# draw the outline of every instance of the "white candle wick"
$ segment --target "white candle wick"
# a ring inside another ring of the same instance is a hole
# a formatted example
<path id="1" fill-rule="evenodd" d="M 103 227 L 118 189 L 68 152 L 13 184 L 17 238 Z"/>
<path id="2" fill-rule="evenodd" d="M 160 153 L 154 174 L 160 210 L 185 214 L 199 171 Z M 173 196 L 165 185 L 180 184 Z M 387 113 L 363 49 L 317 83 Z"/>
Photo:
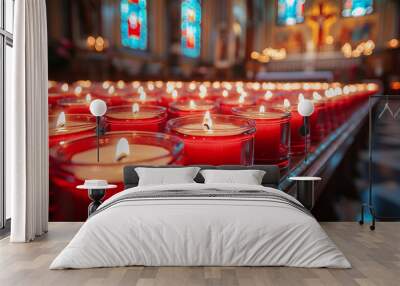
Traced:
<path id="1" fill-rule="evenodd" d="M 60 112 L 57 118 L 56 127 L 58 128 L 65 127 L 66 123 L 66 119 L 65 112 Z"/>
<path id="2" fill-rule="evenodd" d="M 264 96 L 265 100 L 270 100 L 271 99 L 273 95 L 272 92 L 268 90 L 268 92 L 267 90 Z"/>
<path id="3" fill-rule="evenodd" d="M 189 104 L 189 108 L 192 109 L 196 109 L 197 107 L 197 106 L 194 100 L 190 100 Z"/>
<path id="4" fill-rule="evenodd" d="M 210 112 L 208 111 L 206 111 L 204 115 L 203 122 L 203 126 L 205 130 L 211 130 L 213 126 L 213 124 Z"/>
<path id="5" fill-rule="evenodd" d="M 123 89 L 125 86 L 125 82 L 121 80 L 120 79 L 117 83 L 117 87 L 120 89 Z"/>
<path id="6" fill-rule="evenodd" d="M 91 102 L 92 98 L 90 93 L 88 93 L 85 97 L 86 102 L 89 103 Z"/>
<path id="7" fill-rule="evenodd" d="M 177 90 L 173 89 L 175 90 L 172 90 L 172 96 L 173 100 L 176 100 L 178 98 L 178 94 Z"/>
<path id="8" fill-rule="evenodd" d="M 64 83 L 63 85 L 62 83 L 61 89 L 63 92 L 67 92 L 69 88 L 68 83 Z"/>
<path id="9" fill-rule="evenodd" d="M 284 99 L 284 103 L 283 104 L 286 109 L 290 109 L 291 105 L 290 101 L 288 99 Z"/>
<path id="10" fill-rule="evenodd" d="M 243 104 L 245 100 L 245 96 L 247 96 L 245 94 L 241 94 L 238 101 L 239 104 Z"/>
<path id="11" fill-rule="evenodd" d="M 82 87 L 81 86 L 77 86 L 74 91 L 76 95 L 77 95 L 81 94 L 82 90 Z"/>
<path id="12" fill-rule="evenodd" d="M 144 91 L 140 92 L 139 99 L 139 100 L 143 102 L 146 101 L 146 97 L 147 97 L 145 92 Z"/>
<path id="13" fill-rule="evenodd" d="M 115 156 L 115 161 L 120 161 L 125 158 L 129 156 L 130 152 L 129 143 L 127 139 L 125 138 L 120 138 L 117 143 L 116 147 Z"/>
<path id="14" fill-rule="evenodd" d="M 319 101 L 322 100 L 322 96 L 317 92 L 313 92 L 313 98 L 315 101 Z"/>
<path id="15" fill-rule="evenodd" d="M 108 89 L 108 93 L 111 95 L 113 95 L 115 91 L 115 90 L 114 86 L 112 86 Z"/>
<path id="16" fill-rule="evenodd" d="M 134 113 L 138 113 L 140 111 L 140 107 L 138 103 L 134 103 L 132 106 L 132 112 Z"/>

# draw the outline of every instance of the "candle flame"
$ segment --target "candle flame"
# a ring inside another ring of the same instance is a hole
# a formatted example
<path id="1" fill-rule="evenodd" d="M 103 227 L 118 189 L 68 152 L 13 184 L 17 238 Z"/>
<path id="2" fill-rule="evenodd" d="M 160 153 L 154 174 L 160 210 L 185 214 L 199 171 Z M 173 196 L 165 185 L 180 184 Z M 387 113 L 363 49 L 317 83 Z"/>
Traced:
<path id="1" fill-rule="evenodd" d="M 151 82 L 150 81 L 147 85 L 148 90 L 153 91 L 154 89 L 155 88 L 153 83 Z"/>
<path id="2" fill-rule="evenodd" d="M 283 104 L 286 109 L 290 109 L 291 105 L 290 101 L 288 100 L 290 99 L 284 99 L 284 103 Z"/>
<path id="3" fill-rule="evenodd" d="M 133 81 L 132 83 L 132 87 L 135 89 L 139 88 L 140 84 L 140 82 L 138 81 Z"/>
<path id="4" fill-rule="evenodd" d="M 129 156 L 130 152 L 129 143 L 127 139 L 125 138 L 120 138 L 116 146 L 115 157 L 115 161 L 118 162 Z"/>
<path id="5" fill-rule="evenodd" d="M 102 85 L 103 89 L 107 90 L 110 86 L 110 82 L 108 81 L 104 81 Z"/>
<path id="6" fill-rule="evenodd" d="M 199 94 L 199 96 L 202 100 L 203 99 L 207 96 L 207 91 L 205 90 L 201 90 Z"/>
<path id="7" fill-rule="evenodd" d="M 215 89 L 219 89 L 221 85 L 219 81 L 214 82 L 212 83 L 212 87 Z"/>
<path id="8" fill-rule="evenodd" d="M 202 83 L 199 87 L 199 91 L 202 92 L 207 92 L 207 87 L 203 84 Z"/>
<path id="9" fill-rule="evenodd" d="M 121 80 L 120 79 L 117 83 L 117 87 L 120 89 L 123 89 L 125 86 L 125 82 Z"/>
<path id="10" fill-rule="evenodd" d="M 298 100 L 299 102 L 304 100 L 304 96 L 301 92 L 298 96 Z"/>
<path id="11" fill-rule="evenodd" d="M 110 95 L 114 94 L 115 90 L 114 86 L 110 86 L 108 90 L 109 95 Z"/>
<path id="12" fill-rule="evenodd" d="M 171 95 L 174 101 L 175 100 L 178 98 L 178 94 L 177 90 L 174 89 L 172 92 L 172 95 Z"/>
<path id="13" fill-rule="evenodd" d="M 139 94 L 144 93 L 144 89 L 141 85 L 139 88 L 138 86 L 138 92 Z"/>
<path id="14" fill-rule="evenodd" d="M 62 83 L 61 89 L 63 92 L 67 92 L 69 88 L 68 83 L 64 83 L 63 85 Z"/>
<path id="15" fill-rule="evenodd" d="M 192 91 L 194 91 L 196 88 L 196 84 L 193 82 L 192 81 L 189 85 L 189 89 Z"/>
<path id="16" fill-rule="evenodd" d="M 264 96 L 265 100 L 270 100 L 273 96 L 272 92 L 268 90 L 268 92 L 267 90 Z"/>
<path id="17" fill-rule="evenodd" d="M 140 92 L 139 99 L 139 100 L 143 102 L 146 101 L 146 97 L 147 97 L 146 93 L 143 91 L 144 92 Z"/>
<path id="18" fill-rule="evenodd" d="M 315 101 L 319 101 L 322 100 L 322 96 L 317 92 L 313 92 L 313 98 Z"/>
<path id="19" fill-rule="evenodd" d="M 197 106 L 194 100 L 190 100 L 189 103 L 189 108 L 192 109 L 196 109 Z"/>
<path id="20" fill-rule="evenodd" d="M 48 83 L 48 88 L 51 88 L 56 86 L 57 82 L 52 80 L 49 80 Z"/>
<path id="21" fill-rule="evenodd" d="M 226 98 L 226 96 L 227 98 L 229 94 L 227 90 L 223 90 L 222 95 L 222 96 Z"/>
<path id="22" fill-rule="evenodd" d="M 213 126 L 213 124 L 210 112 L 208 111 L 206 111 L 204 115 L 203 122 L 203 126 L 205 130 L 211 130 Z"/>
<path id="23" fill-rule="evenodd" d="M 259 108 L 259 112 L 261 113 L 265 113 L 266 109 L 264 105 L 261 105 Z"/>
<path id="24" fill-rule="evenodd" d="M 56 127 L 59 128 L 65 127 L 66 123 L 66 119 L 65 112 L 60 112 L 57 118 Z"/>
<path id="25" fill-rule="evenodd" d="M 87 103 L 90 103 L 92 99 L 91 95 L 89 92 L 87 95 L 86 93 L 85 99 Z"/>
<path id="26" fill-rule="evenodd" d="M 81 86 L 77 86 L 74 91 L 75 94 L 77 95 L 81 94 L 82 90 L 82 87 Z"/>
<path id="27" fill-rule="evenodd" d="M 134 103 L 132 106 L 132 112 L 135 113 L 139 112 L 140 111 L 140 107 L 138 103 Z"/>

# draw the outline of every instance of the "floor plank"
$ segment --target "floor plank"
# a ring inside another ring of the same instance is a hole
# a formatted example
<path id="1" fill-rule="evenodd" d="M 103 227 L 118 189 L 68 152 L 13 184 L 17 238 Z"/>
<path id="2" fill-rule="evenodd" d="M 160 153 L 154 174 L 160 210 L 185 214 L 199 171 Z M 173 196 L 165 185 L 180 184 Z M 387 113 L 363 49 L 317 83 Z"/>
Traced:
<path id="1" fill-rule="evenodd" d="M 49 264 L 66 245 L 80 227 L 82 223 L 50 223 L 49 233 L 29 244 L 10 244 L 8 238 L 0 240 L 0 285 L 5 286 L 30 285 L 28 286 L 43 285 L 71 286 L 76 285 L 125 285 L 148 286 L 182 286 L 186 285 L 201 286 L 215 286 L 219 285 L 236 286 L 296 285 L 313 286 L 326 285 L 383 286 L 399 285 L 398 276 L 400 272 L 400 222 L 384 222 L 378 223 L 376 231 L 372 232 L 367 226 L 360 226 L 354 222 L 334 222 L 321 224 L 331 238 L 345 254 L 352 264 L 353 268 L 348 270 L 334 269 L 312 269 L 277 267 L 126 267 L 102 269 L 48 271 Z"/>

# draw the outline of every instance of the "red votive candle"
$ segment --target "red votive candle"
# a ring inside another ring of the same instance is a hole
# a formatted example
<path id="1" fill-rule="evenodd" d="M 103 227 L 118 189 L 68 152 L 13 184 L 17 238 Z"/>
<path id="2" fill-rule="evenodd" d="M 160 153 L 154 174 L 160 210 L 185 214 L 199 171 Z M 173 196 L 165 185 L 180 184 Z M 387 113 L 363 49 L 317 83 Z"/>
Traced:
<path id="1" fill-rule="evenodd" d="M 241 107 L 255 105 L 256 102 L 254 98 L 247 96 L 242 95 L 238 96 L 232 96 L 226 97 L 220 100 L 220 112 L 224 114 L 232 114 L 232 108 L 237 107 Z"/>
<path id="2" fill-rule="evenodd" d="M 90 202 L 86 192 L 77 191 L 76 186 L 82 184 L 85 179 L 104 179 L 111 183 L 119 185 L 117 189 L 107 192 L 106 197 L 107 198 L 118 192 L 123 190 L 123 168 L 128 165 L 163 165 L 174 164 L 179 158 L 183 149 L 183 143 L 179 138 L 167 134 L 146 132 L 111 132 L 101 136 L 100 143 L 100 162 L 97 162 L 96 136 L 90 136 L 84 137 L 74 140 L 67 141 L 62 144 L 57 144 L 50 149 L 50 161 L 52 172 L 51 181 L 51 185 L 55 194 L 54 204 L 57 205 L 53 220 L 75 221 L 82 221 L 87 219 L 87 207 Z"/>
<path id="3" fill-rule="evenodd" d="M 209 100 L 201 100 L 190 99 L 186 100 L 182 100 L 171 104 L 170 108 L 168 109 L 169 117 L 172 118 L 181 117 L 191 115 L 203 114 L 207 111 L 212 112 L 210 113 L 215 113 L 219 110 L 218 109 L 217 103 Z"/>
<path id="4" fill-rule="evenodd" d="M 65 113 L 70 114 L 89 114 L 90 112 L 89 108 L 91 100 L 95 98 L 89 93 L 85 95 L 80 97 L 62 99 L 58 101 L 57 106 L 62 109 Z"/>
<path id="5" fill-rule="evenodd" d="M 180 100 L 183 100 L 187 98 L 186 96 L 182 96 L 178 91 L 174 89 L 175 90 L 170 90 L 166 92 L 161 94 L 161 100 L 160 104 L 163 106 L 168 108 L 171 104 Z"/>
<path id="6" fill-rule="evenodd" d="M 105 100 L 110 106 L 114 106 L 125 105 L 129 103 L 128 97 L 129 98 L 133 97 L 132 93 L 125 89 L 116 89 L 113 84 L 106 90 L 101 90 L 97 92 L 96 93 L 100 99 Z"/>
<path id="7" fill-rule="evenodd" d="M 312 142 L 319 142 L 328 135 L 331 130 L 331 123 L 328 117 L 329 112 L 327 106 L 326 101 L 318 92 L 314 92 L 312 98 L 315 107 L 314 112 L 310 117 L 310 132 Z"/>
<path id="8" fill-rule="evenodd" d="M 66 114 L 62 112 L 54 115 L 49 115 L 49 145 L 50 147 L 60 142 L 69 140 L 74 139 L 92 134 L 94 134 L 96 126 L 94 117 L 90 115 L 82 114 Z"/>
<path id="9" fill-rule="evenodd" d="M 167 118 L 166 108 L 158 106 L 142 105 L 135 103 L 128 106 L 113 107 L 109 108 L 106 114 L 106 119 L 107 129 L 111 131 L 124 131 L 131 130 L 136 131 L 140 131 L 163 132 Z"/>
<path id="10" fill-rule="evenodd" d="M 256 122 L 255 144 L 255 153 L 254 158 L 255 164 L 275 164 L 282 168 L 286 168 L 289 163 L 290 113 L 281 109 L 275 108 L 267 108 L 263 105 L 255 106 L 237 108 L 233 108 L 233 114 L 253 120 Z"/>
<path id="11" fill-rule="evenodd" d="M 200 115 L 188 116 L 171 119 L 167 124 L 167 129 L 170 133 L 178 136 L 184 140 L 184 155 L 183 160 L 184 164 L 206 164 L 215 165 L 230 164 L 249 165 L 253 164 L 254 158 L 254 152 L 253 148 L 255 127 L 255 121 L 235 116 L 221 115 L 211 115 L 208 111 L 204 116 Z"/>

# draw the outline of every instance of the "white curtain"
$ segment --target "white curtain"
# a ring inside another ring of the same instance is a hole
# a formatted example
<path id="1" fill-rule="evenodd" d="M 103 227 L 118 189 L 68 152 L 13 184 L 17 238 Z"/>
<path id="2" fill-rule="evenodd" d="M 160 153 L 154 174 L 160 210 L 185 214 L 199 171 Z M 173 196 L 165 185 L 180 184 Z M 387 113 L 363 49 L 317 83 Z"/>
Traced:
<path id="1" fill-rule="evenodd" d="M 15 4 L 14 33 L 14 68 L 12 78 L 13 91 L 11 95 L 6 97 L 6 187 L 11 189 L 11 233 L 10 242 L 26 242 L 30 241 L 46 232 L 48 228 L 48 136 L 47 85 L 48 81 L 47 44 L 47 29 L 45 0 L 16 0 Z"/>

